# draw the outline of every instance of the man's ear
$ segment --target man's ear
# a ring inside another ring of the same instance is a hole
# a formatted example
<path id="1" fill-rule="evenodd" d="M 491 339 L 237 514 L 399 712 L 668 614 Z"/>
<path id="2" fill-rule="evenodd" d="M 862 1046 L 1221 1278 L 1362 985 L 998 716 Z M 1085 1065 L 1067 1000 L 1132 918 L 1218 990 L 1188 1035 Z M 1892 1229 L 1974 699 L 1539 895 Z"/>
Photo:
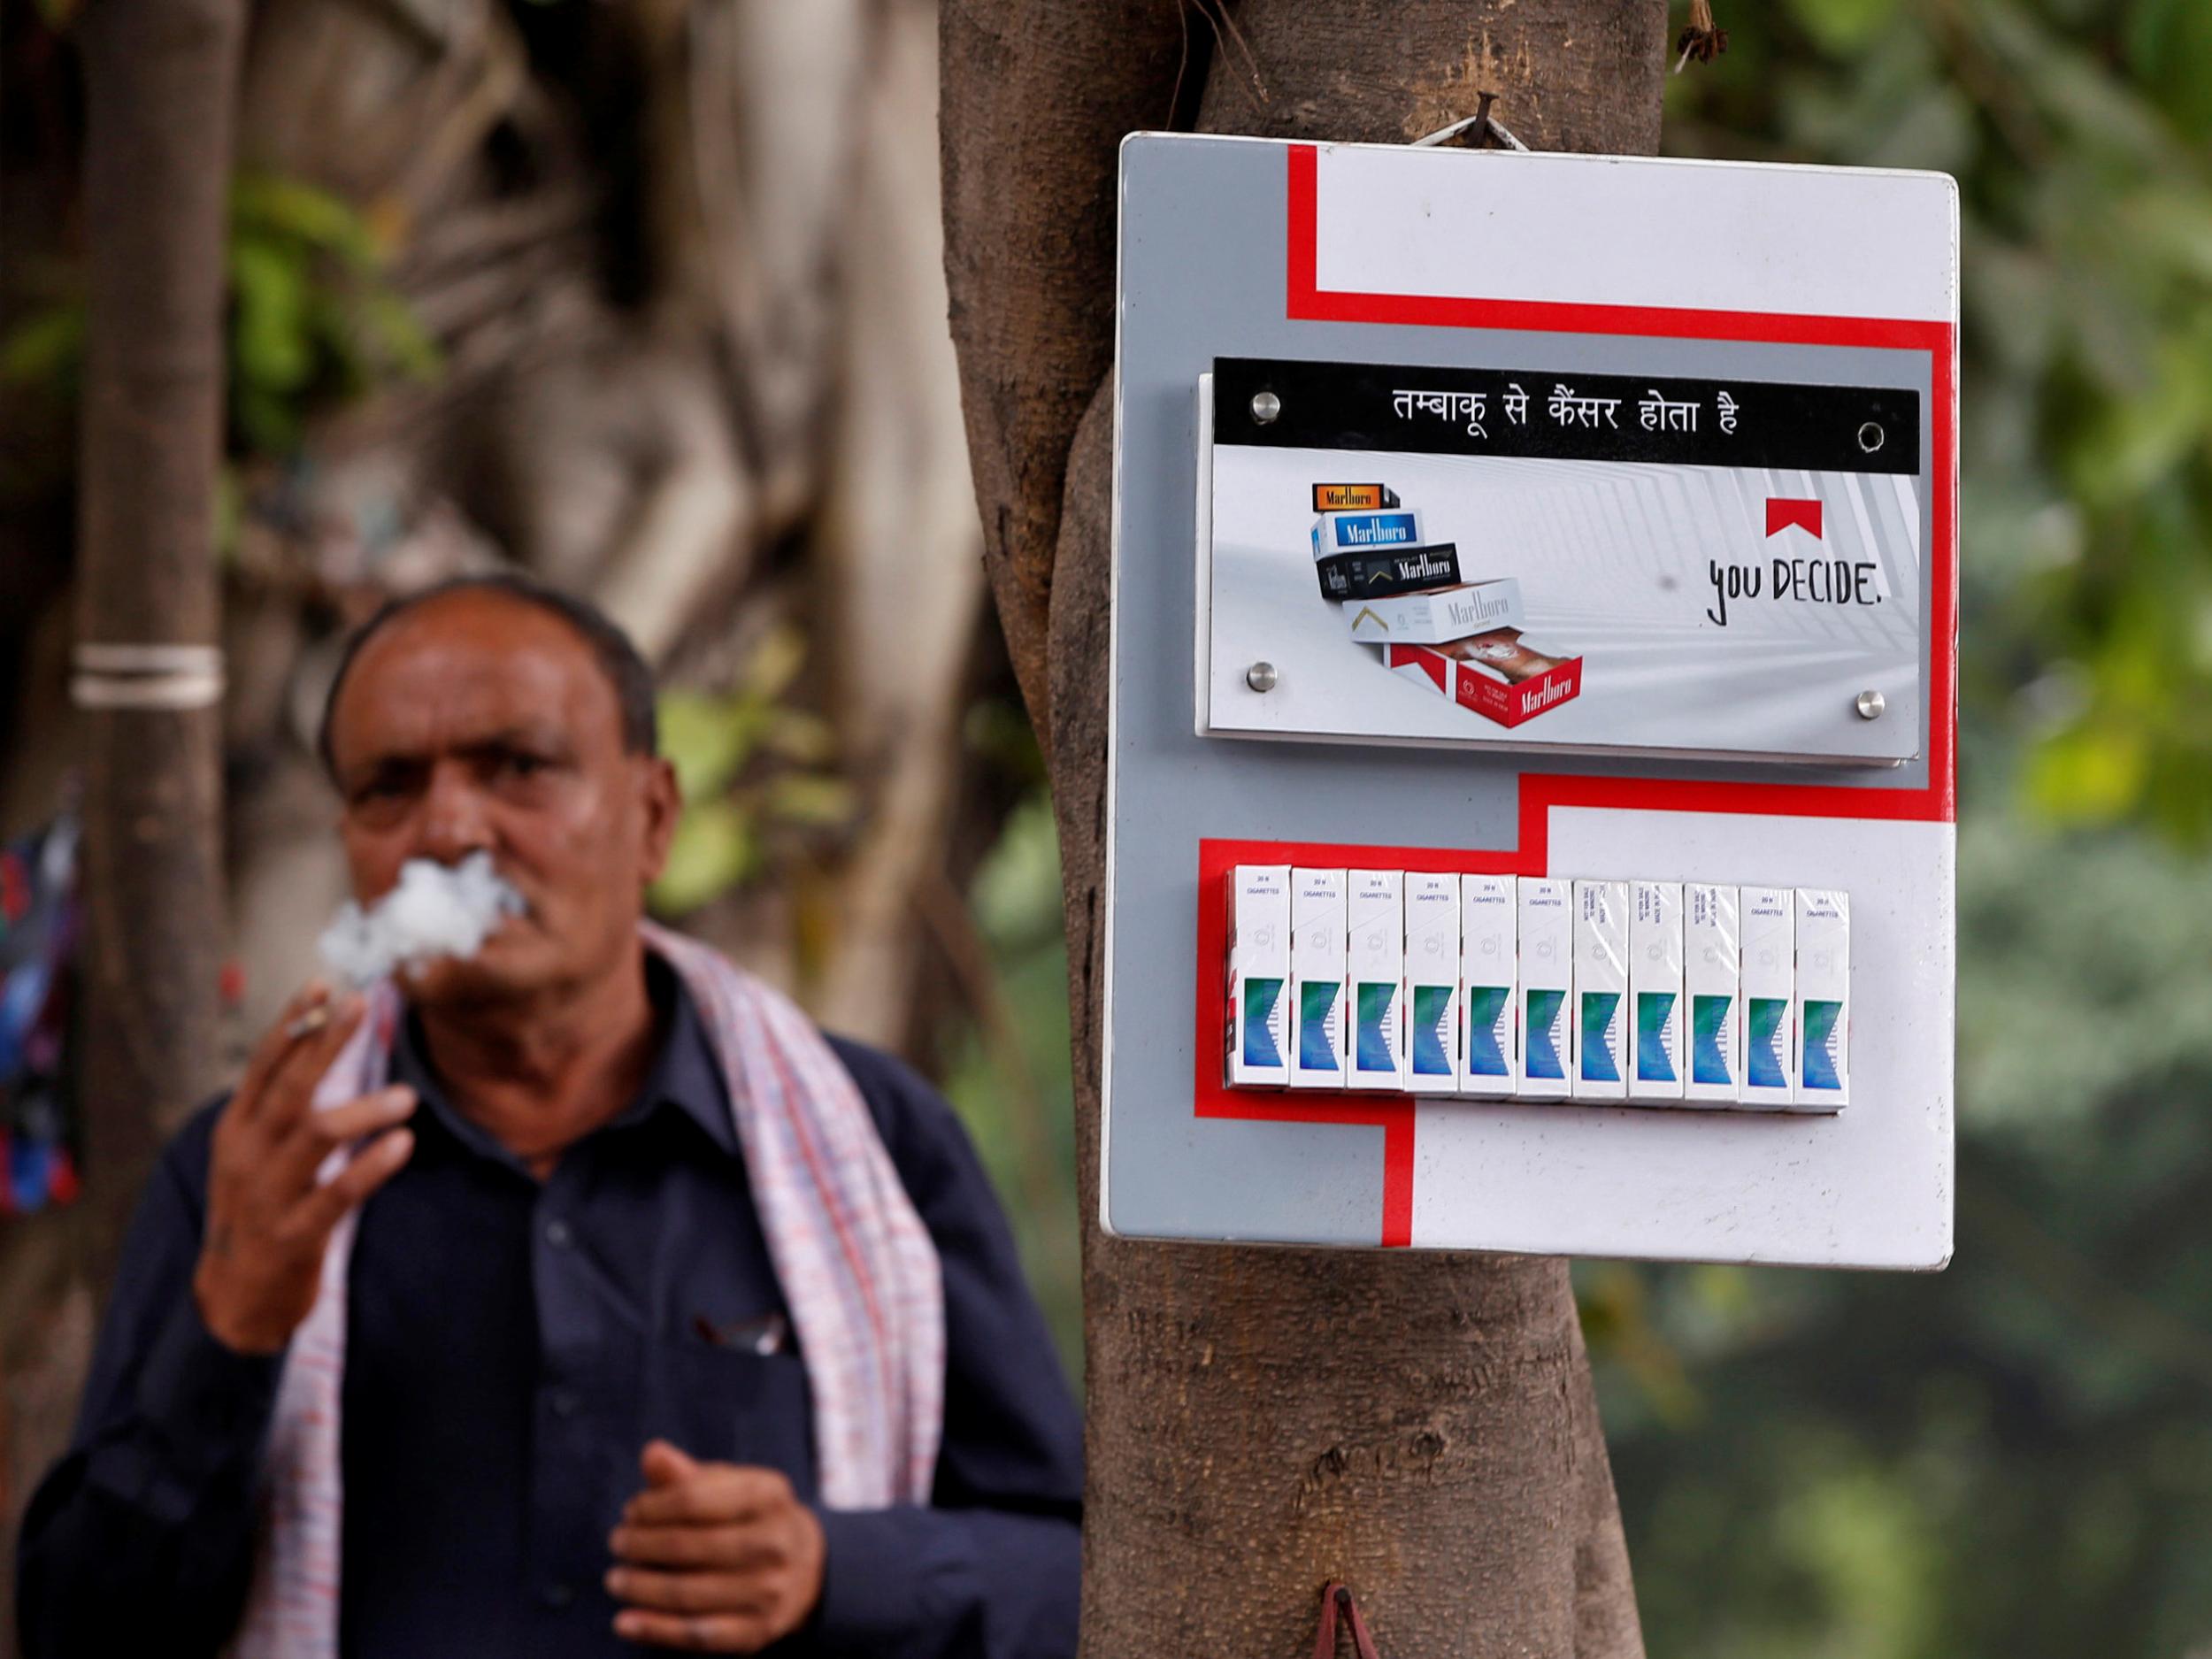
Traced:
<path id="1" fill-rule="evenodd" d="M 648 884 L 658 879 L 664 870 L 683 803 L 680 786 L 672 763 L 664 757 L 648 757 L 642 763 L 645 772 L 642 785 L 646 819 L 641 879 Z"/>

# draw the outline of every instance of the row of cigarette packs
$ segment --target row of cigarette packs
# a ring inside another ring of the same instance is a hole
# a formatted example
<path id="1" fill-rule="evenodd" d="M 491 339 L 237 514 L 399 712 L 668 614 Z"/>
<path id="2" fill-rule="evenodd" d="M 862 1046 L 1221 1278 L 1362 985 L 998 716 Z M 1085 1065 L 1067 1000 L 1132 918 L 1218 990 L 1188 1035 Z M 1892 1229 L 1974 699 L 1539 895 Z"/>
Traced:
<path id="1" fill-rule="evenodd" d="M 1830 890 L 1241 864 L 1230 872 L 1226 1081 L 1230 1087 L 1375 1090 L 1496 1099 L 1680 1103 L 1807 1111 L 1836 1111 L 1848 1098 L 1849 920 L 1847 895 Z"/>

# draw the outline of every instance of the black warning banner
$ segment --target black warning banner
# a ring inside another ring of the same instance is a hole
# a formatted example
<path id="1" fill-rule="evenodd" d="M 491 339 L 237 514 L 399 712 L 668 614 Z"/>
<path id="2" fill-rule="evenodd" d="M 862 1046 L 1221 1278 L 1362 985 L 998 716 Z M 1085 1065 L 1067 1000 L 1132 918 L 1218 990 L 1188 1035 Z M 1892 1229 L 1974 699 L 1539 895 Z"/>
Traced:
<path id="1" fill-rule="evenodd" d="M 1258 447 L 1650 463 L 1850 472 L 1916 474 L 1920 471 L 1921 396 L 1913 389 L 1721 380 L 1588 374 L 1575 371 L 1449 368 L 1217 357 L 1214 365 L 1215 442 Z"/>

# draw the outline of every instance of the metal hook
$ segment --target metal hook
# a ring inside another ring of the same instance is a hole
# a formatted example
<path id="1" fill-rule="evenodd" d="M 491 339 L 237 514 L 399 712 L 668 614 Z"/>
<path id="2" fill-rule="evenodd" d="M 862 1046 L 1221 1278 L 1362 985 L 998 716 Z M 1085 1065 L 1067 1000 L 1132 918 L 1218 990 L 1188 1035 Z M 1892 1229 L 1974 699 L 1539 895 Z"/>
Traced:
<path id="1" fill-rule="evenodd" d="M 1471 130 L 1472 136 L 1463 141 L 1467 148 L 1482 149 L 1486 136 L 1494 136 L 1500 147 L 1528 154 L 1529 147 L 1488 114 L 1498 96 L 1491 91 L 1480 91 L 1478 113 L 1450 124 L 1414 142 L 1411 147 L 1440 147 Z"/>

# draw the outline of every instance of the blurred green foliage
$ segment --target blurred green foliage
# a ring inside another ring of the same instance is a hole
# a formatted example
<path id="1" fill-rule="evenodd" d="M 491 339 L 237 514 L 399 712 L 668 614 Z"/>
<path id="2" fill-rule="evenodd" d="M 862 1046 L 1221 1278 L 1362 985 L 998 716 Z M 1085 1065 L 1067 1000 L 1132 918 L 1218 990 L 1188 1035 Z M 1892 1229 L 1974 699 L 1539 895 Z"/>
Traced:
<path id="1" fill-rule="evenodd" d="M 360 211 L 334 195 L 296 180 L 247 171 L 232 183 L 227 258 L 227 447 L 232 457 L 288 457 L 298 447 L 312 415 L 353 401 L 394 380 L 429 380 L 442 366 L 439 350 L 386 276 L 391 250 Z M 0 375 L 73 401 L 81 383 L 85 342 L 85 305 L 79 280 L 71 293 L 28 314 L 0 343 Z"/>
<path id="2" fill-rule="evenodd" d="M 835 742 L 827 721 L 792 703 L 787 696 L 804 661 L 807 648 L 802 633 L 788 625 L 772 630 L 752 651 L 733 687 L 718 694 L 674 689 L 663 692 L 657 703 L 662 750 L 675 770 L 685 803 L 663 872 L 649 891 L 649 905 L 662 917 L 680 918 L 774 867 L 799 841 L 847 826 L 856 810 L 850 786 L 827 770 Z"/>

